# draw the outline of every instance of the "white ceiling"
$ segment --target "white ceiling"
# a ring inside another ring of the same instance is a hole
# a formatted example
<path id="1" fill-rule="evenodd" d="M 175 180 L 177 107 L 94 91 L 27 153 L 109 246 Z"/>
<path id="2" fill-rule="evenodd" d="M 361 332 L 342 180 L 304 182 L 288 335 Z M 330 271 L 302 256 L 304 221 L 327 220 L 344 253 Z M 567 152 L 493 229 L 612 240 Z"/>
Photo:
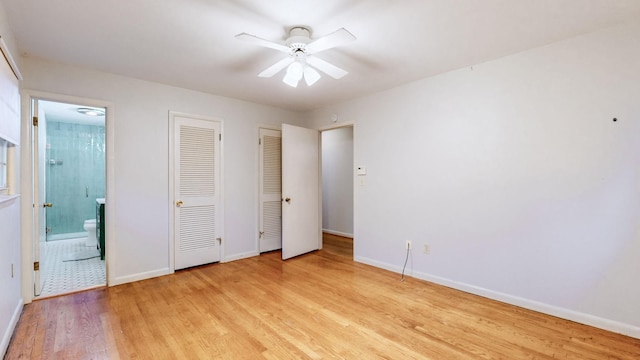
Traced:
<path id="1" fill-rule="evenodd" d="M 4 6 L 22 55 L 49 59 L 122 75 L 295 110 L 308 110 L 390 88 L 411 81 L 504 56 L 619 23 L 640 18 L 640 0 L 270 0 L 179 0 L 167 1 L 145 0 L 108 1 L 102 0 L 1 0 Z M 283 42 L 289 29 L 296 25 L 310 26 L 313 39 L 344 27 L 358 38 L 353 44 L 321 53 L 319 57 L 349 71 L 349 75 L 339 80 L 325 76 L 311 88 L 303 84 L 294 89 L 281 82 L 282 75 L 269 79 L 256 77 L 258 73 L 281 58 L 283 54 L 271 49 L 261 48 L 235 39 L 234 35 L 245 32 L 270 40 Z"/>
<path id="2" fill-rule="evenodd" d="M 79 108 L 98 109 L 104 111 L 104 108 L 97 108 L 85 105 L 73 104 L 40 100 L 38 104 L 45 114 L 47 121 L 52 121 L 61 122 L 104 126 L 105 122 L 105 116 L 92 116 L 81 113 L 77 111 Z"/>

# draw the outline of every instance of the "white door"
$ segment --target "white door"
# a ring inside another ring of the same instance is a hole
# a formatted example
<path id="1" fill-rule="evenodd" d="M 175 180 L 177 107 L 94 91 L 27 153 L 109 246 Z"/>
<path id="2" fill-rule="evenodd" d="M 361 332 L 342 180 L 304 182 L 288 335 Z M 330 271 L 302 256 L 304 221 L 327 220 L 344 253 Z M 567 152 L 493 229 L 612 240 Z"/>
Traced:
<path id="1" fill-rule="evenodd" d="M 282 196 L 281 167 L 281 132 L 278 130 L 260 128 L 259 148 L 260 158 L 260 184 L 259 235 L 259 251 L 264 252 L 276 250 L 282 248 L 282 212 L 281 200 Z"/>
<path id="2" fill-rule="evenodd" d="M 174 192 L 174 269 L 180 269 L 220 261 L 222 215 L 220 182 L 221 174 L 220 147 L 221 135 L 221 123 L 217 121 L 206 120 L 179 115 L 171 114 L 174 124 L 173 132 L 174 148 Z"/>
<path id="3" fill-rule="evenodd" d="M 319 138 L 321 134 L 316 130 L 282 124 L 282 194 L 283 198 L 282 207 L 282 258 L 286 259 L 300 255 L 320 248 L 321 238 L 321 215 Z"/>

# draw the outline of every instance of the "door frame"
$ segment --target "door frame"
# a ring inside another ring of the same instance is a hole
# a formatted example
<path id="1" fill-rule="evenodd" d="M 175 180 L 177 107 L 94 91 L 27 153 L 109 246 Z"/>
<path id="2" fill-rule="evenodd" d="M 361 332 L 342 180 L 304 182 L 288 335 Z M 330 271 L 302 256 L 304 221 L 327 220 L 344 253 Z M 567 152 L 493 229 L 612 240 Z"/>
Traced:
<path id="1" fill-rule="evenodd" d="M 114 232 L 116 227 L 115 207 L 116 203 L 115 188 L 115 135 L 114 131 L 115 123 L 115 103 L 102 100 L 27 89 L 21 89 L 21 141 L 20 170 L 21 204 L 21 227 L 22 295 L 24 303 L 31 303 L 34 298 L 34 283 L 33 272 L 34 252 L 33 248 L 34 240 L 39 242 L 33 228 L 34 224 L 33 192 L 34 188 L 33 170 L 33 153 L 31 145 L 33 133 L 31 104 L 33 100 L 43 100 L 66 103 L 79 104 L 95 107 L 101 107 L 106 109 L 105 120 L 105 140 L 106 154 L 105 161 L 106 183 L 105 196 L 110 204 L 105 208 L 106 236 L 105 242 L 111 245 L 105 248 L 106 286 L 110 284 L 115 275 L 109 264 L 116 263 L 114 246 L 116 246 Z"/>
<path id="2" fill-rule="evenodd" d="M 185 117 L 199 120 L 220 122 L 220 171 L 219 188 L 221 209 L 220 214 L 220 236 L 222 240 L 220 244 L 220 263 L 226 262 L 225 253 L 225 219 L 224 215 L 225 211 L 224 172 L 224 122 L 222 118 L 199 115 L 169 110 L 168 114 L 169 138 L 168 137 L 169 151 L 168 175 L 169 193 L 168 204 L 170 209 L 168 225 L 169 235 L 169 273 L 175 273 L 175 223 L 175 184 L 174 171 L 175 155 L 174 151 L 175 145 L 175 117 Z"/>

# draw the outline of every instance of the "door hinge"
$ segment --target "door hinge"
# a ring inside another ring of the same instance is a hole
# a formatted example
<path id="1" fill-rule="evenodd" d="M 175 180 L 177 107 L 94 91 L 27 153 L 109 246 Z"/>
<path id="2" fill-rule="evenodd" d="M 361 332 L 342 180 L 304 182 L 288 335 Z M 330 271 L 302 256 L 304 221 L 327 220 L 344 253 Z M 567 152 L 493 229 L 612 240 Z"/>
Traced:
<path id="1" fill-rule="evenodd" d="M 261 145 L 261 140 L 263 139 L 259 138 L 259 145 Z"/>
<path id="2" fill-rule="evenodd" d="M 219 141 L 223 140 L 221 138 L 221 132 L 219 135 Z"/>
<path id="3" fill-rule="evenodd" d="M 265 232 L 264 231 L 260 231 L 259 234 L 259 238 L 262 239 L 264 235 Z"/>
<path id="4" fill-rule="evenodd" d="M 38 118 L 39 117 L 35 116 L 33 118 L 33 126 L 38 126 Z"/>
<path id="5" fill-rule="evenodd" d="M 38 262 L 34 262 L 34 271 L 39 271 L 40 267 L 40 263 Z"/>

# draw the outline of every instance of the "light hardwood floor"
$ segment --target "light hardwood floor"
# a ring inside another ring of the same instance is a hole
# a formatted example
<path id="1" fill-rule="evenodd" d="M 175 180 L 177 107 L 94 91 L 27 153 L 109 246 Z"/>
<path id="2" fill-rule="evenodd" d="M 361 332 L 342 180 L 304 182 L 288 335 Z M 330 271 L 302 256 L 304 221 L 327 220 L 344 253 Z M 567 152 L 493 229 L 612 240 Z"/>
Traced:
<path id="1" fill-rule="evenodd" d="M 282 262 L 279 251 L 225 264 L 217 264 L 184 270 L 172 275 L 123 285 L 37 301 L 25 307 L 5 359 L 332 359 L 640 359 L 640 340 L 627 337 L 490 300 L 411 278 L 401 282 L 399 274 L 352 262 L 348 240 L 337 237 L 325 241 L 325 249 Z"/>

